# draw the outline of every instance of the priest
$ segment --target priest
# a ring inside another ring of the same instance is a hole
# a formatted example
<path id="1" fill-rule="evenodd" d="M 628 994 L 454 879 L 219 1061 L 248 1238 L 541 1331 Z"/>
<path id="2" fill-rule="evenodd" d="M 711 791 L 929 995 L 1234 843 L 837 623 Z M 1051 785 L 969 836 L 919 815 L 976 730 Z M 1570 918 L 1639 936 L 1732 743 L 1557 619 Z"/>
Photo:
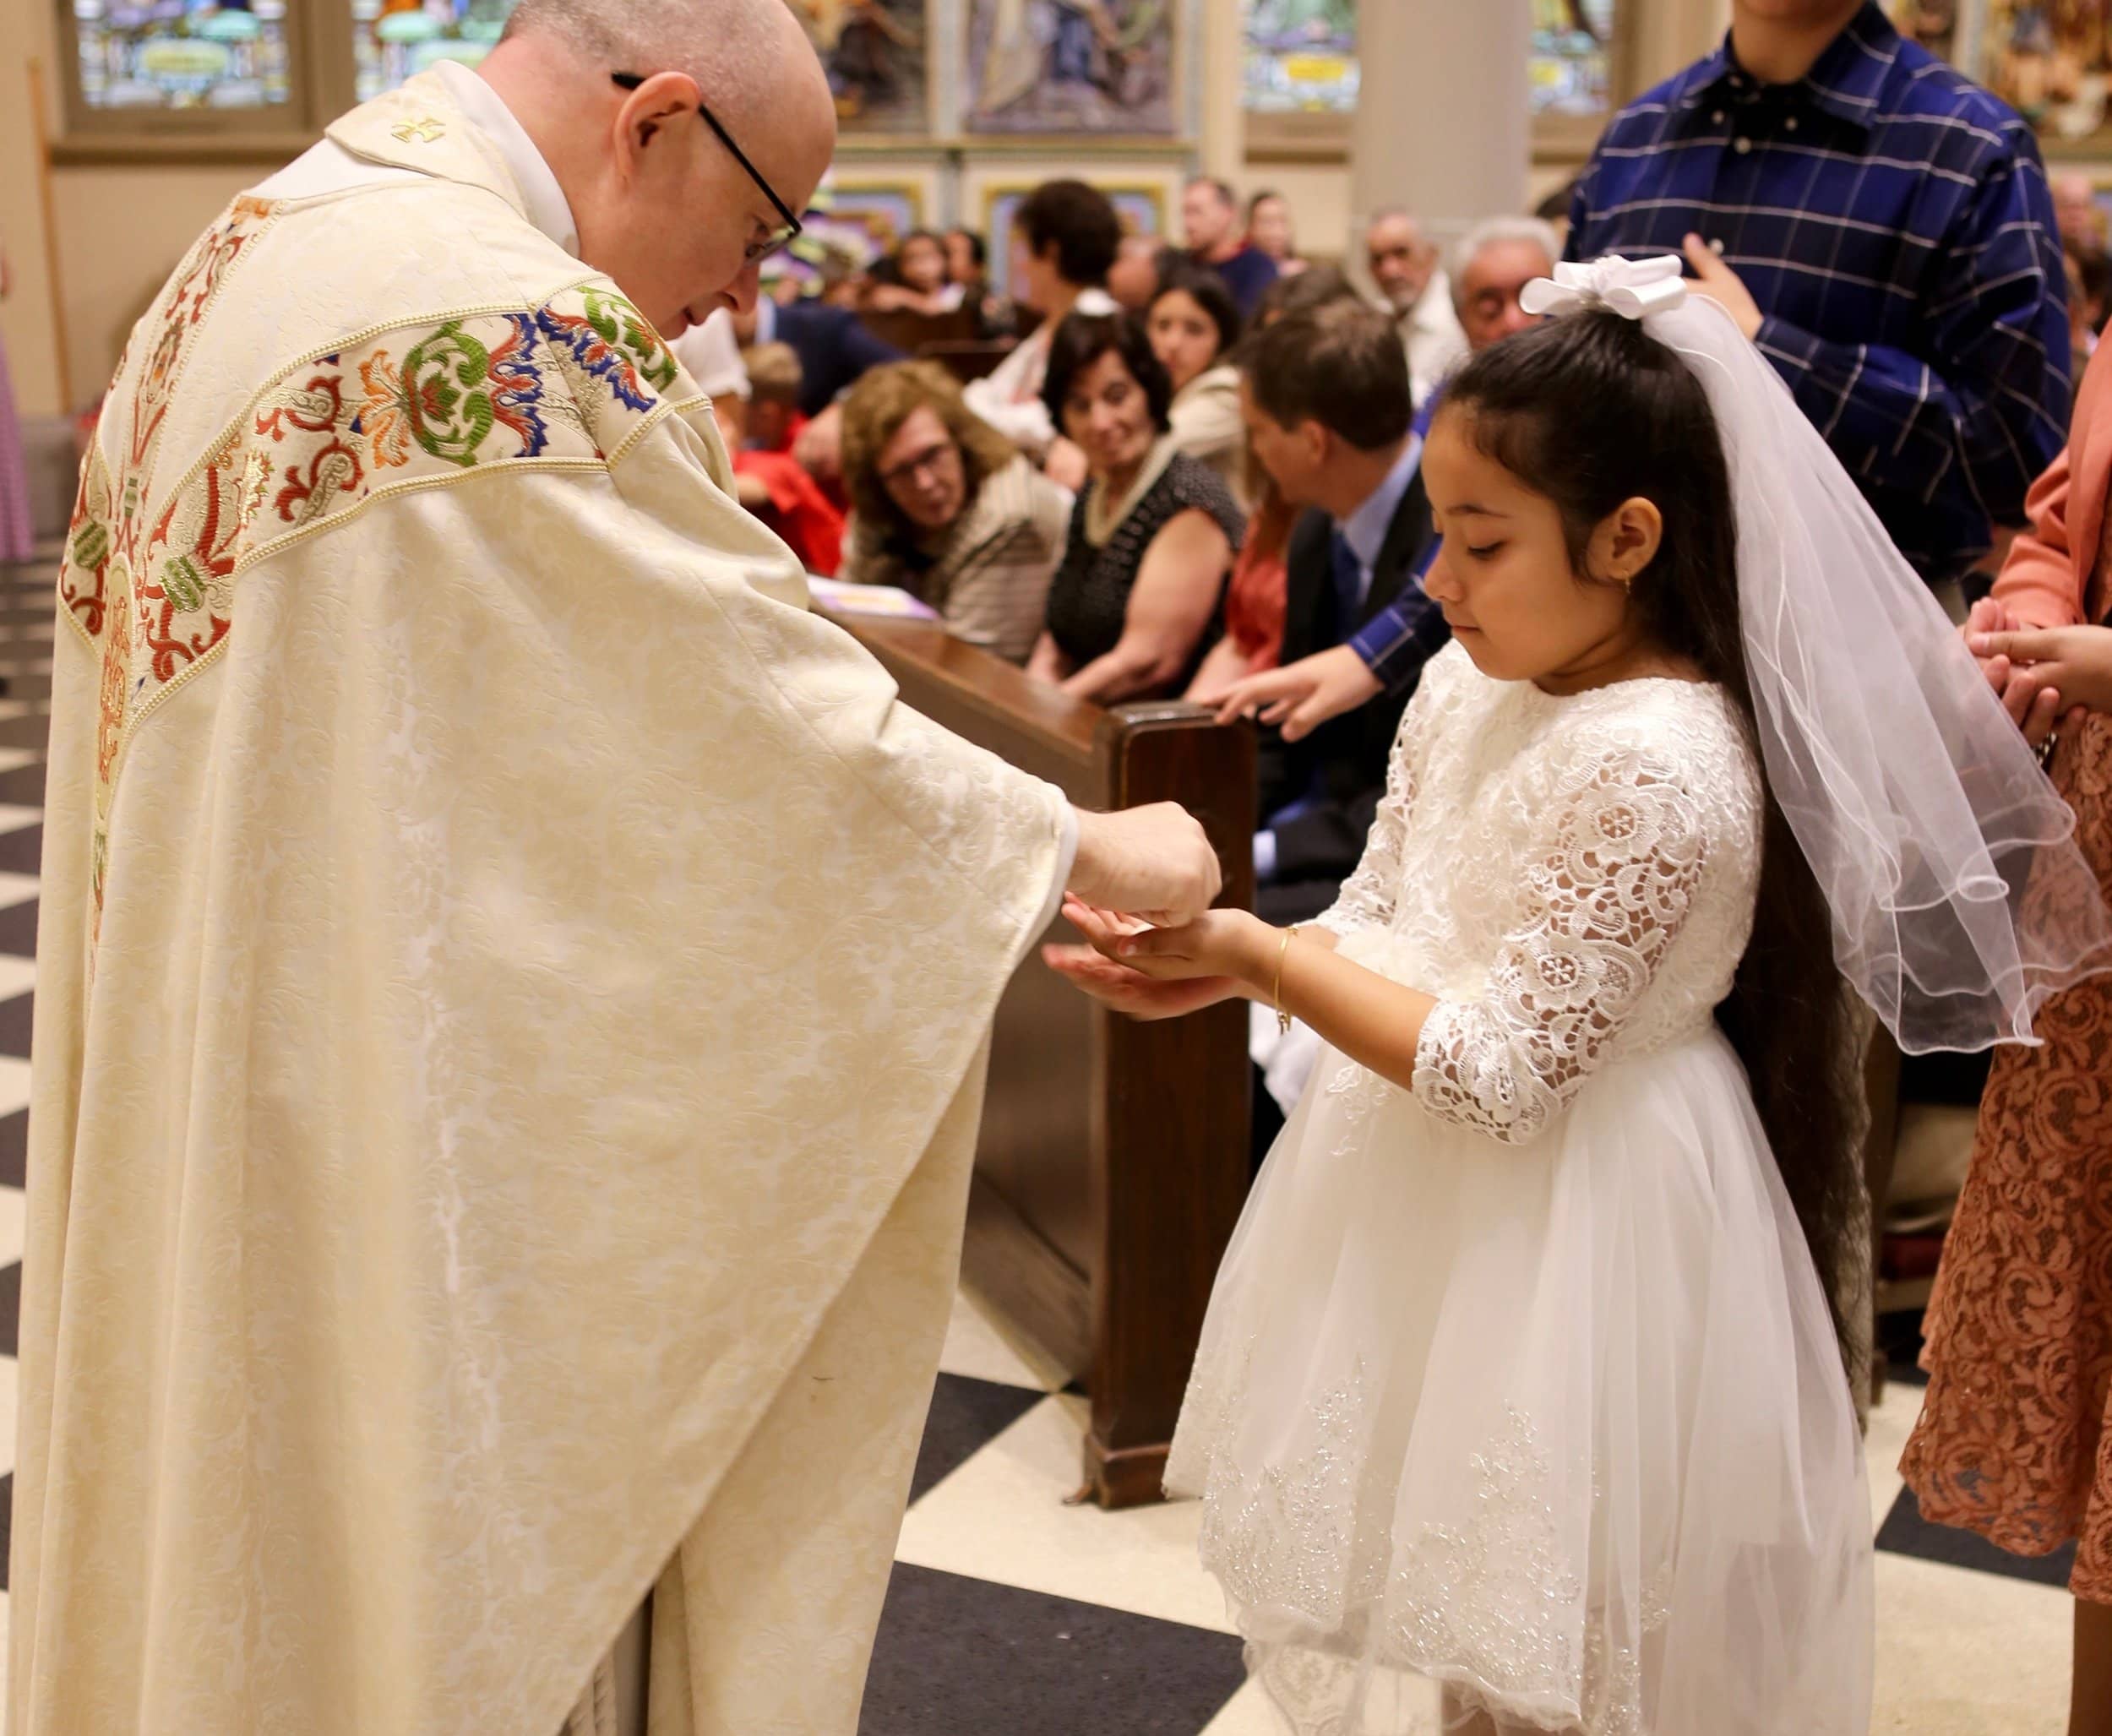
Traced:
<path id="1" fill-rule="evenodd" d="M 831 156 L 835 120 L 824 74 L 782 0 L 524 0 L 481 73 L 448 64 L 342 118 L 300 162 L 235 202 L 198 242 L 132 337 L 88 460 L 60 582 L 37 1005 L 6 1728 L 18 1736 L 211 1732 L 215 1736 L 542 1736 L 650 1727 L 655 1736 L 850 1733 L 952 1290 L 989 1016 L 1061 892 L 1184 920 L 1216 896 L 1218 873 L 1199 827 L 1175 808 L 1098 817 L 914 715 L 850 639 L 812 615 L 786 548 L 740 509 L 708 403 L 664 341 L 720 306 L 745 307 Z"/>

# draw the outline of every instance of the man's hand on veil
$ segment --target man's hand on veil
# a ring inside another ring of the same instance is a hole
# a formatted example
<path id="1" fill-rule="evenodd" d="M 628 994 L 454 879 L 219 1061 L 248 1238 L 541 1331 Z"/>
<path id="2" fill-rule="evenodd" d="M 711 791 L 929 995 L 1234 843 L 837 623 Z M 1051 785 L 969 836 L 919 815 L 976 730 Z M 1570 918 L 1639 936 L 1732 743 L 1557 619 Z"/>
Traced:
<path id="1" fill-rule="evenodd" d="M 1747 340 L 1755 340 L 1764 318 L 1753 295 L 1742 280 L 1698 234 L 1686 236 L 1682 252 L 1694 275 L 1689 285 L 1690 291 L 1714 301 L 1725 308 Z"/>
<path id="2" fill-rule="evenodd" d="M 1078 813 L 1078 848 L 1069 890 L 1087 906 L 1124 912 L 1158 927 L 1190 923 L 1212 904 L 1222 888 L 1222 875 L 1217 857 L 1199 823 L 1176 803 L 1164 803 L 1113 814 Z"/>

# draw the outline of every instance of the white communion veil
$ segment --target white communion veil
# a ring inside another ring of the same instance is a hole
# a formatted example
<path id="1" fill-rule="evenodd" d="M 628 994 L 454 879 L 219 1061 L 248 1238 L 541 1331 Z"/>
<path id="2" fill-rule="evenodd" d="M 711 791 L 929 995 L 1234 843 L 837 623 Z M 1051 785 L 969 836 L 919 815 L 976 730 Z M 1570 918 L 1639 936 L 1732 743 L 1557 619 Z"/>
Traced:
<path id="1" fill-rule="evenodd" d="M 1826 896 L 1838 967 L 1908 1053 L 2032 1041 L 2032 1018 L 2045 997 L 2082 977 L 2112 968 L 2112 920 L 2073 838 L 2074 820 L 1941 607 L 1774 370 L 1716 302 L 1688 293 L 1677 257 L 1563 264 L 1526 289 L 1522 305 L 1536 314 L 1595 307 L 1640 320 L 1649 335 L 1682 356 L 1704 384 L 1725 451 L 1735 508 L 1743 635 L 1767 780 Z"/>

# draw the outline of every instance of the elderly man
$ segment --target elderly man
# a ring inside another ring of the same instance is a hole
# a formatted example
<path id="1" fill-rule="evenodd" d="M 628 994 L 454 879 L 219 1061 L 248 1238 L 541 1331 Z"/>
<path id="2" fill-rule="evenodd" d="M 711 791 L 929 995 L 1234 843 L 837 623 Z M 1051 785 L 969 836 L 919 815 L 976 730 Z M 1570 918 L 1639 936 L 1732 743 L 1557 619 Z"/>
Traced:
<path id="1" fill-rule="evenodd" d="M 1198 177 L 1188 182 L 1182 198 L 1183 226 L 1189 258 L 1197 266 L 1216 271 L 1231 292 L 1244 319 L 1251 317 L 1261 297 L 1279 275 L 1275 261 L 1251 244 L 1241 226 L 1238 199 L 1230 184 L 1212 177 Z"/>
<path id="2" fill-rule="evenodd" d="M 1425 237 L 1418 220 L 1403 209 L 1389 208 L 1374 214 L 1368 225 L 1365 240 L 1368 268 L 1383 302 L 1397 324 L 1408 360 L 1412 389 L 1418 405 L 1426 402 L 1443 377 L 1466 351 L 1465 339 L 1457 318 L 1447 273 L 1441 267 L 1439 248 Z"/>
<path id="3" fill-rule="evenodd" d="M 1441 612 L 1423 593 L 1418 582 L 1410 582 L 1388 607 L 1364 623 L 1348 641 L 1240 682 L 1222 702 L 1225 718 L 1251 713 L 1280 727 L 1284 741 L 1297 743 L 1331 720 L 1385 693 L 1402 700 L 1412 693 L 1423 665 L 1449 638 Z M 1484 350 L 1531 322 L 1520 301 L 1525 285 L 1551 273 L 1560 250 L 1553 226 L 1538 219 L 1503 217 L 1487 220 L 1464 237 L 1454 249 L 1449 280 L 1460 325 L 1471 351 Z M 1415 433 L 1425 436 L 1442 395 L 1441 383 L 1417 413 Z M 1417 566 L 1417 581 L 1436 554 L 1433 541 Z"/>
<path id="4" fill-rule="evenodd" d="M 811 48 L 781 0 L 524 0 L 481 76 L 447 64 L 342 118 L 304 159 L 228 207 L 157 297 L 112 387 L 59 581 L 21 1358 L 8 1726 L 17 1736 L 210 1732 L 215 1736 L 538 1736 L 638 1726 L 647 1592 L 656 1732 L 850 1733 L 952 1288 L 988 1016 L 1067 880 L 1102 904 L 1195 913 L 1217 890 L 1207 845 L 1177 810 L 1102 819 L 912 715 L 852 640 L 812 615 L 788 551 L 739 508 L 710 410 L 661 336 L 754 298 L 759 261 L 791 233 L 833 150 L 833 105 Z"/>

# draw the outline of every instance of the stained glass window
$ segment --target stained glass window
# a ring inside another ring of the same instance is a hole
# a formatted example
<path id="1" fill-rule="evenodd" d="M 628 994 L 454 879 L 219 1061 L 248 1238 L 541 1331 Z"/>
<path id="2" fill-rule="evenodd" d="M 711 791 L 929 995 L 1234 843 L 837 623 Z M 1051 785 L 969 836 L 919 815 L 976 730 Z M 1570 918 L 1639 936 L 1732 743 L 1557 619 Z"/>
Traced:
<path id="1" fill-rule="evenodd" d="M 193 109 L 265 110 L 291 99 L 286 0 L 150 0 L 150 3 L 123 3 L 123 0 L 72 0 L 79 57 L 80 100 L 91 110 Z"/>
<path id="2" fill-rule="evenodd" d="M 1617 0 L 1532 0 L 1529 85 L 1533 113 L 1595 117 L 1609 112 Z"/>
<path id="3" fill-rule="evenodd" d="M 452 59 L 471 65 L 481 61 L 499 38 L 515 0 L 351 0 L 356 34 L 357 93 L 362 101 L 398 86 L 439 60 Z"/>
<path id="4" fill-rule="evenodd" d="M 1345 113 L 1355 110 L 1358 87 L 1357 50 L 1357 0 L 1247 0 L 1244 44 L 1244 105 L 1249 112 Z"/>

